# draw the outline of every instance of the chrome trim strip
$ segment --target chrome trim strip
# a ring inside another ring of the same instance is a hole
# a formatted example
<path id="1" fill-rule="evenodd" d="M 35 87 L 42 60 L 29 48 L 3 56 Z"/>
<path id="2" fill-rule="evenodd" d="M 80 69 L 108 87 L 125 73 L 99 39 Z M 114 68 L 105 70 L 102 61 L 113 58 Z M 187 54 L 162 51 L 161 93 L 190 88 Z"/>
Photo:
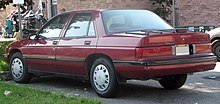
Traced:
<path id="1" fill-rule="evenodd" d="M 196 52 L 196 45 L 194 44 L 192 44 L 193 48 L 193 54 L 197 53 Z"/>
<path id="2" fill-rule="evenodd" d="M 71 62 L 84 62 L 85 59 L 81 59 L 73 58 L 56 58 L 56 61 Z"/>
<path id="3" fill-rule="evenodd" d="M 28 60 L 50 60 L 54 61 L 55 59 L 55 57 L 45 56 L 23 56 L 23 59 Z"/>
<path id="4" fill-rule="evenodd" d="M 73 58 L 56 58 L 52 56 L 24 56 L 23 58 L 27 60 L 44 60 L 57 61 L 70 62 L 84 62 L 85 59 Z"/>

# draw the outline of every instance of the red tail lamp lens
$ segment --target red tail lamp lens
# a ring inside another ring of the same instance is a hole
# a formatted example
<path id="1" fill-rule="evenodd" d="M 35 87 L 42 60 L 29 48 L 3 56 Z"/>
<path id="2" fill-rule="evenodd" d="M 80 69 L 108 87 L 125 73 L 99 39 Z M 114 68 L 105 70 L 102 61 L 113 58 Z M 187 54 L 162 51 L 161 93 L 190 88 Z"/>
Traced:
<path id="1" fill-rule="evenodd" d="M 211 51 L 211 44 L 197 44 L 196 47 L 196 53 L 210 53 Z"/>
<path id="2" fill-rule="evenodd" d="M 171 46 L 167 46 L 165 47 L 159 47 L 145 48 L 136 48 L 136 57 L 139 59 L 145 57 L 160 56 L 172 55 L 172 47 Z"/>

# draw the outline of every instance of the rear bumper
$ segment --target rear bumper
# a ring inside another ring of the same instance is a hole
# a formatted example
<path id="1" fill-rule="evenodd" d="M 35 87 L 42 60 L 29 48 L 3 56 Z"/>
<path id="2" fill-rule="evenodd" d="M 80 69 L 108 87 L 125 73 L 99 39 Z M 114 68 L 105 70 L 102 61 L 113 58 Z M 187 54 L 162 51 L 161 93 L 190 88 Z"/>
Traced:
<path id="1" fill-rule="evenodd" d="M 167 60 L 156 60 L 145 62 L 129 61 L 113 61 L 114 63 L 118 65 L 129 66 L 160 66 L 167 65 L 180 64 L 195 63 L 206 62 L 215 61 L 215 62 L 217 61 L 217 57 L 213 55 L 209 56 L 196 58 L 183 59 Z"/>
<path id="2" fill-rule="evenodd" d="M 212 55 L 209 56 L 193 58 L 189 58 L 170 60 L 155 60 L 146 62 L 124 61 L 113 61 L 117 71 L 120 75 L 126 78 L 136 78 L 134 79 L 143 78 L 150 78 L 160 76 L 176 74 L 184 74 L 198 72 L 210 70 L 214 69 L 217 60 L 216 56 Z"/>

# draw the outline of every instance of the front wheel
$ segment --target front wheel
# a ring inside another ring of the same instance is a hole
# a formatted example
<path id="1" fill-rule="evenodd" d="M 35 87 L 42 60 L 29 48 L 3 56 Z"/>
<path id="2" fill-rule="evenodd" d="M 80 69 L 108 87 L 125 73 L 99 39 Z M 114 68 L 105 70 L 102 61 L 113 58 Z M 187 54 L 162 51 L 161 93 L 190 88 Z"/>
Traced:
<path id="1" fill-rule="evenodd" d="M 179 75 L 172 75 L 164 77 L 160 80 L 159 81 L 159 82 L 161 85 L 162 86 L 166 89 L 177 89 L 181 87 L 185 84 L 187 78 L 187 74 L 183 74 Z"/>
<path id="2" fill-rule="evenodd" d="M 31 75 L 29 74 L 25 64 L 22 57 L 21 53 L 17 52 L 13 54 L 10 59 L 10 64 L 9 68 L 10 74 L 13 80 L 18 83 L 28 83 L 31 79 Z"/>
<path id="3" fill-rule="evenodd" d="M 112 97 L 114 96 L 117 89 L 116 73 L 115 72 L 113 65 L 108 59 L 104 58 L 98 58 L 93 64 L 91 68 L 90 75 L 90 82 L 92 87 L 99 96 L 104 97 Z"/>
<path id="4" fill-rule="evenodd" d="M 219 40 L 215 40 L 212 44 L 212 52 L 215 53 L 213 54 L 217 56 L 219 62 L 220 57 L 219 59 L 220 55 L 220 41 Z"/>

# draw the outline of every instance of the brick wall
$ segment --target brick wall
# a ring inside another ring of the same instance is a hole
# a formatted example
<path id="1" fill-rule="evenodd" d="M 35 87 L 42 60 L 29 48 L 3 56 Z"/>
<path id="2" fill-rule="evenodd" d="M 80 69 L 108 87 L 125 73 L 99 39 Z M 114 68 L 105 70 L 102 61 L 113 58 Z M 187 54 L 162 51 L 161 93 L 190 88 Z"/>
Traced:
<path id="1" fill-rule="evenodd" d="M 181 26 L 192 26 L 205 25 L 209 25 L 220 26 L 220 0 L 176 0 L 176 8 L 178 8 L 178 15 L 179 13 L 178 20 L 178 25 Z M 62 9 L 66 9 L 68 11 L 72 10 L 87 9 L 94 9 L 113 8 L 135 8 L 148 9 L 152 10 L 152 8 L 155 8 L 150 1 L 151 0 L 57 0 L 58 2 L 58 13 L 60 13 Z M 17 9 L 11 6 L 7 6 L 6 10 L 0 11 L 0 23 L 5 24 L 5 20 L 6 16 L 10 13 L 10 11 Z M 34 0 L 35 4 L 34 9 L 36 9 L 38 4 L 38 0 Z M 48 0 L 41 0 L 46 2 Z"/>
<path id="2" fill-rule="evenodd" d="M 127 8 L 144 9 L 152 9 L 152 2 L 151 4 L 150 0 L 57 0 L 58 4 L 58 13 L 61 13 L 62 9 L 64 9 L 68 11 L 72 10 L 89 9 L 97 9 L 114 8 Z M 10 12 L 11 11 L 17 9 L 11 6 L 13 5 L 9 5 L 5 10 L 1 11 L 0 12 L 1 13 L 0 18 L 0 23 L 5 24 L 5 21 L 6 17 Z M 33 11 L 35 11 L 37 10 L 38 2 L 40 0 L 33 0 L 35 4 L 33 7 Z M 48 0 L 43 0 L 41 1 L 47 3 Z M 45 15 L 47 15 L 47 9 L 45 12 Z"/>
<path id="3" fill-rule="evenodd" d="M 151 1 L 149 0 L 112 0 L 113 2 L 113 8 L 118 8 L 123 7 L 128 8 L 143 9 L 147 9 L 152 10 L 152 8 L 153 6 Z"/>
<path id="4" fill-rule="evenodd" d="M 96 9 L 113 8 L 136 8 L 147 9 L 151 9 L 152 7 L 152 2 L 151 4 L 150 0 L 58 0 L 58 13 L 60 13 L 62 9 L 66 9 L 68 11 L 72 10 L 87 9 Z"/>
<path id="5" fill-rule="evenodd" d="M 220 26 L 220 0 L 210 0 L 212 1 L 206 0 L 176 0 L 176 8 L 178 8 L 178 25 L 181 26 L 189 26 L 208 25 L 213 25 L 217 27 Z M 60 13 L 62 9 L 66 9 L 68 11 L 72 10 L 87 9 L 92 9 L 113 8 L 127 8 L 148 9 L 153 10 L 151 9 L 155 8 L 150 0 L 58 0 L 58 13 Z"/>
<path id="6" fill-rule="evenodd" d="M 220 0 L 176 0 L 176 7 L 179 8 L 179 12 L 178 10 L 179 16 L 179 24 L 177 25 L 185 26 L 189 26 L 189 25 L 193 26 L 202 25 L 209 25 L 220 26 Z"/>

